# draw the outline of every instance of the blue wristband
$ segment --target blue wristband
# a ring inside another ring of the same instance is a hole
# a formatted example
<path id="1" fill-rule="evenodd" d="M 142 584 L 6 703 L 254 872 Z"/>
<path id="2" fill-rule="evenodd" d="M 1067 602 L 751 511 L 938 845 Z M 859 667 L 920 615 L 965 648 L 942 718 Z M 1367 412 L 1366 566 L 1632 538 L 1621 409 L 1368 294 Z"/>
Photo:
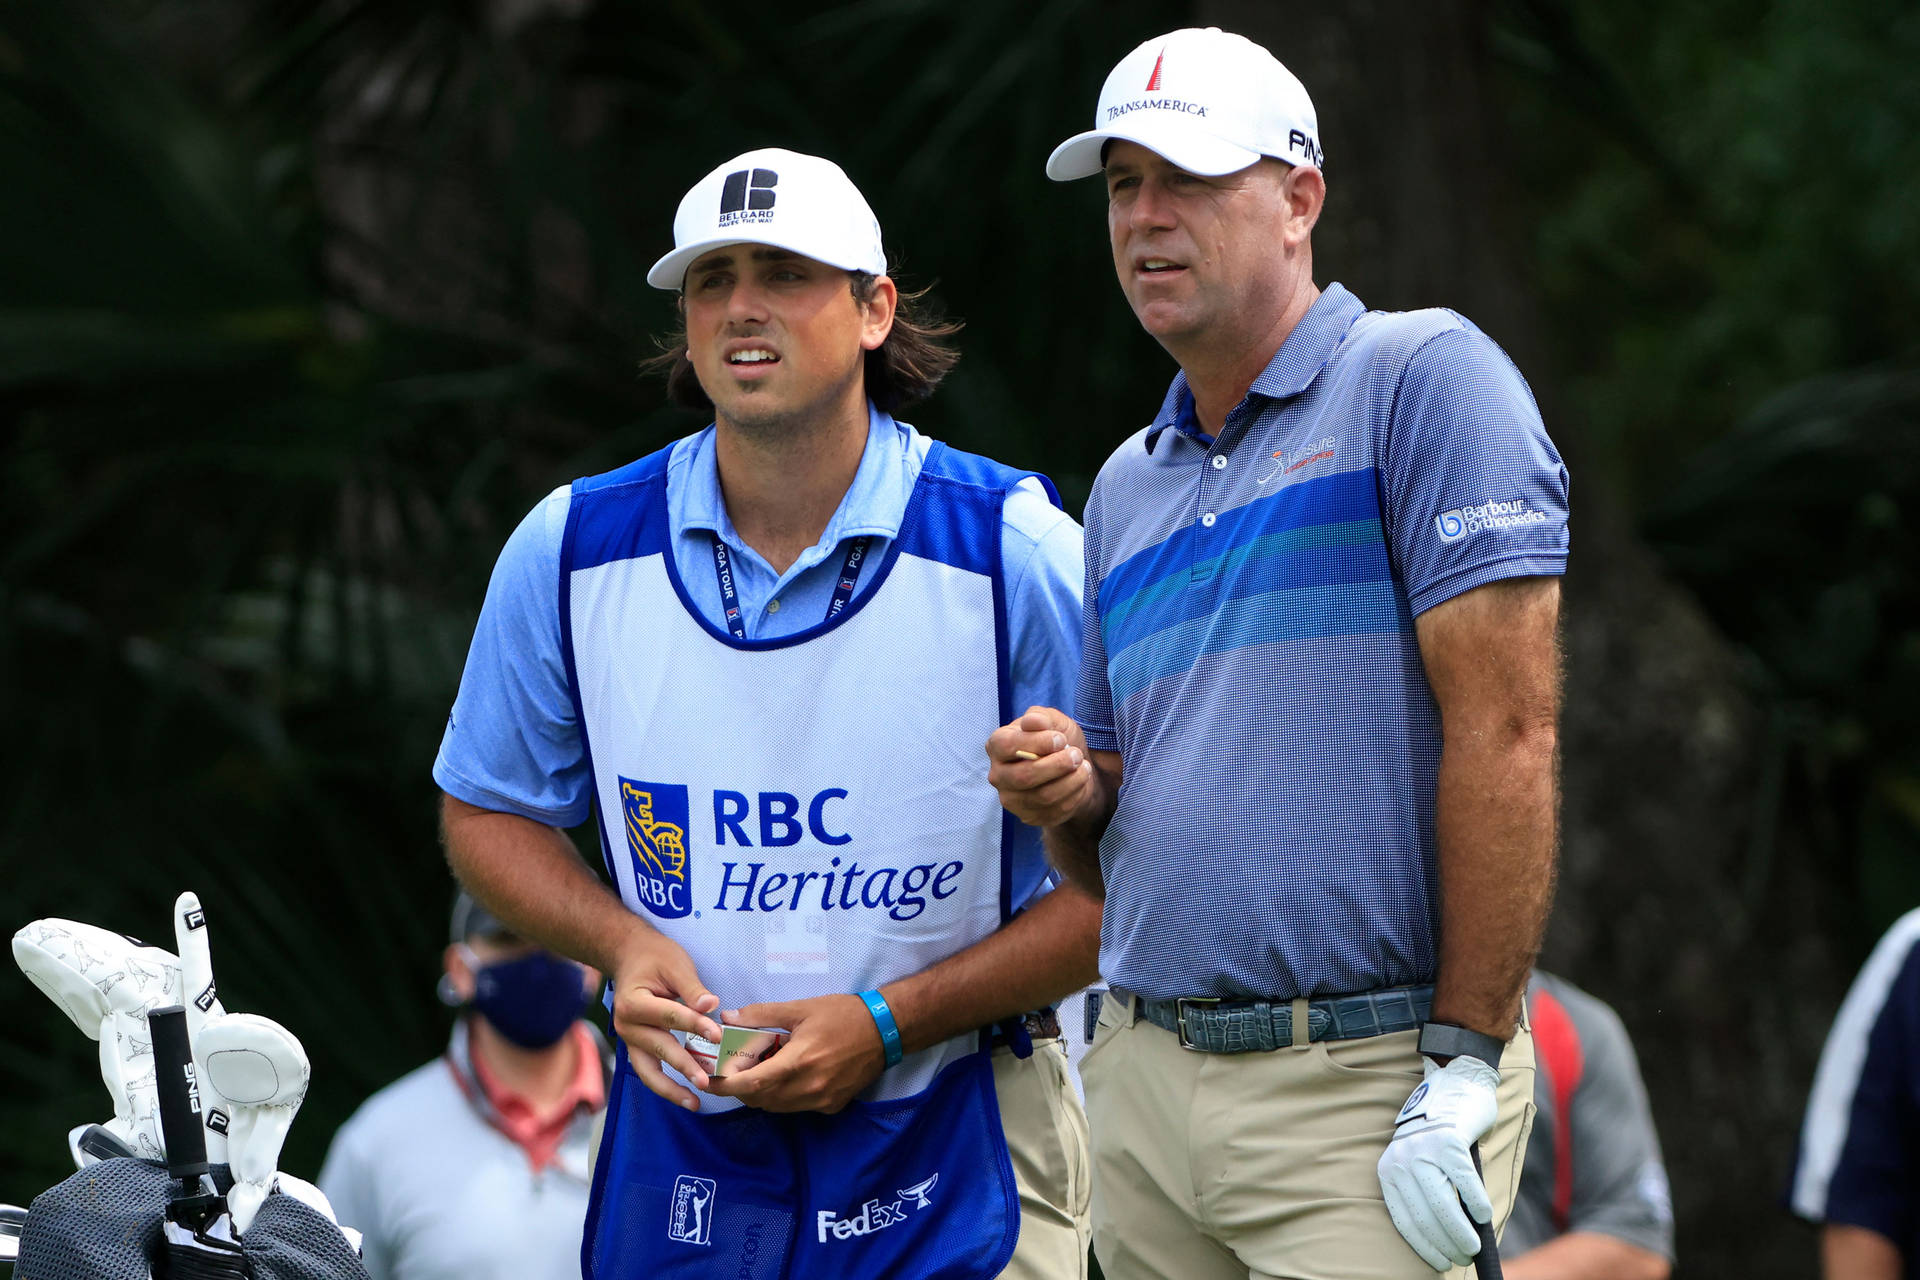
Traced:
<path id="1" fill-rule="evenodd" d="M 894 1017 L 884 997 L 876 989 L 859 993 L 878 1029 L 882 1040 L 885 1066 L 889 1068 L 901 1062 L 904 1057 L 900 1032 Z"/>

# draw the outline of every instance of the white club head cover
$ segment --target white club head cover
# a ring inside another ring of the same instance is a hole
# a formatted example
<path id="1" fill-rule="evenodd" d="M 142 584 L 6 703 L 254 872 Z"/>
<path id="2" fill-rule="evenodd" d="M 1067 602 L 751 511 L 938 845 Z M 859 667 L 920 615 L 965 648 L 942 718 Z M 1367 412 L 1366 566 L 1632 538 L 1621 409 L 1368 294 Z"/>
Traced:
<path id="1" fill-rule="evenodd" d="M 158 1123 L 154 1060 L 145 1021 L 147 1010 L 179 1001 L 180 965 L 174 954 L 99 927 L 65 919 L 47 918 L 24 925 L 12 938 L 13 955 L 22 972 L 90 1038 L 98 1041 L 102 1078 L 114 1103 L 114 1118 L 103 1125 L 142 1157 L 161 1158 L 165 1155 Z"/>
<path id="2" fill-rule="evenodd" d="M 0 1263 L 13 1263 L 17 1258 L 28 1211 L 18 1206 L 0 1204 Z"/>
<path id="3" fill-rule="evenodd" d="M 298 1199 L 339 1227 L 356 1254 L 363 1253 L 363 1234 L 358 1230 L 340 1223 L 328 1198 L 316 1185 L 289 1174 L 277 1173 L 273 1181 L 273 1189 Z"/>
<path id="4" fill-rule="evenodd" d="M 237 1231 L 245 1231 L 273 1187 L 282 1145 L 308 1089 L 311 1067 L 299 1040 L 275 1021 L 253 1014 L 228 1014 L 208 1020 L 196 1039 L 195 1055 L 202 1063 L 200 1079 L 223 1099 L 231 1117 L 226 1153 L 235 1182 L 227 1198 Z"/>
<path id="5" fill-rule="evenodd" d="M 197 1076 L 202 1088 L 203 1118 L 209 1160 L 216 1163 L 229 1159 L 228 1146 L 232 1109 L 208 1072 L 207 1052 L 202 1043 L 205 1027 L 226 1015 L 218 997 L 212 969 L 206 916 L 196 893 L 188 891 L 180 893 L 174 905 L 174 927 L 179 959 L 180 982 L 177 1000 L 184 1008 Z"/>

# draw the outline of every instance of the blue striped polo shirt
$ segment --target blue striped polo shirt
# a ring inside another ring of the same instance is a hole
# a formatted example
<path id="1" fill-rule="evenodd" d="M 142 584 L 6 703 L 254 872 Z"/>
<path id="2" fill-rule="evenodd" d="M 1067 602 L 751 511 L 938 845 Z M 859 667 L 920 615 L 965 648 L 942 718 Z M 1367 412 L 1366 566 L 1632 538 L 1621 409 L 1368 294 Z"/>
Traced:
<path id="1" fill-rule="evenodd" d="M 1416 641 L 1414 618 L 1455 595 L 1500 578 L 1562 574 L 1567 556 L 1567 474 L 1522 377 L 1497 344 L 1452 311 L 1371 312 L 1337 283 L 1326 290 L 1293 330 L 1214 440 L 1196 427 L 1184 373 L 1177 376 L 1154 423 L 1126 440 L 1103 467 L 1086 507 L 1087 590 L 1079 717 L 1091 746 L 1121 753 L 1125 780 L 1099 855 L 1107 885 L 1100 968 L 1107 981 L 1151 998 L 1242 995 L 1285 999 L 1433 980 L 1439 900 L 1432 818 L 1441 728 Z"/>

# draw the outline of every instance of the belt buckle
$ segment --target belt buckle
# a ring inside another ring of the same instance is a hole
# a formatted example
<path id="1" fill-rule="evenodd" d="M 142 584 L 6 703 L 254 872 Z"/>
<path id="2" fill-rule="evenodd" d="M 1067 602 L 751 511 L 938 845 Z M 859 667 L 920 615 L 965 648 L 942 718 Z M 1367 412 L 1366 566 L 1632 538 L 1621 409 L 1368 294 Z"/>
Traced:
<path id="1" fill-rule="evenodd" d="M 1176 1033 L 1180 1047 L 1188 1051 L 1207 1052 L 1192 1042 L 1186 1030 L 1186 1016 L 1188 1007 L 1197 1005 L 1216 1006 L 1222 1002 L 1220 997 L 1184 997 L 1175 999 L 1176 1011 Z"/>

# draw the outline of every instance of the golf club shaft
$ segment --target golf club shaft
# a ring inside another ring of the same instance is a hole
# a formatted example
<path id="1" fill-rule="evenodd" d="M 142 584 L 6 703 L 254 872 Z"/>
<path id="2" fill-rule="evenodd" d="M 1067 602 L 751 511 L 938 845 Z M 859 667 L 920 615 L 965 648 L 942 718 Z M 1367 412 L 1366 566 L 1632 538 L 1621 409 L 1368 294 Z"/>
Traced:
<path id="1" fill-rule="evenodd" d="M 1480 1238 L 1480 1248 L 1474 1259 L 1475 1273 L 1479 1280 L 1503 1280 L 1503 1272 L 1493 1223 L 1489 1221 L 1485 1223 L 1474 1223 Z M 1480 1176 L 1484 1186 L 1485 1178 L 1478 1143 L 1474 1143 L 1470 1150 L 1476 1174 Z"/>

